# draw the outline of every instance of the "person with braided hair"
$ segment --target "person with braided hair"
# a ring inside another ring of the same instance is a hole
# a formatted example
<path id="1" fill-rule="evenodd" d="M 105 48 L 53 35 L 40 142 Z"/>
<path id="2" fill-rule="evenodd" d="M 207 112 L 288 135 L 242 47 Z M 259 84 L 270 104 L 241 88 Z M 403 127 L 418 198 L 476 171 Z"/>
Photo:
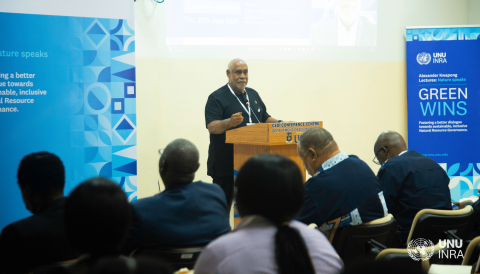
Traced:
<path id="1" fill-rule="evenodd" d="M 342 270 L 343 264 L 337 253 L 322 233 L 294 220 L 301 211 L 304 194 L 304 189 L 302 177 L 300 170 L 294 162 L 285 157 L 274 154 L 262 154 L 249 159 L 240 170 L 236 182 L 237 187 L 236 202 L 242 220 L 233 231 L 211 242 L 204 250 L 197 261 L 194 269 L 195 274 L 214 273 L 276 273 L 285 274 L 302 273 L 306 274 L 319 273 L 338 273 Z"/>

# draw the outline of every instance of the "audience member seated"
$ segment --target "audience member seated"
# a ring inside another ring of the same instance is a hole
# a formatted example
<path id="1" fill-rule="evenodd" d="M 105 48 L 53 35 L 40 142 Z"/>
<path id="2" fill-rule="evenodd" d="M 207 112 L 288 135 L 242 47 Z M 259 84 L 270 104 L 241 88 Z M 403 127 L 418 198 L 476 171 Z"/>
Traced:
<path id="1" fill-rule="evenodd" d="M 368 165 L 356 156 L 352 155 L 347 155 L 344 151 L 340 151 L 338 146 L 330 133 L 325 128 L 311 128 L 303 134 L 297 146 L 298 153 L 304 164 L 308 173 L 312 176 L 305 184 L 305 195 L 301 216 L 297 219 L 306 224 L 315 223 L 324 234 L 329 238 L 333 229 L 351 225 L 357 225 L 387 216 L 387 210 L 380 183 Z"/>
<path id="2" fill-rule="evenodd" d="M 62 221 L 64 204 L 66 199 L 63 195 L 65 180 L 65 170 L 62 162 L 56 155 L 46 152 L 40 152 L 25 156 L 20 163 L 17 174 L 18 183 L 26 208 L 34 215 L 8 225 L 4 228 L 0 236 L 0 273 L 26 273 L 39 266 L 76 258 L 79 254 L 69 245 Z"/>
<path id="3" fill-rule="evenodd" d="M 137 248 L 145 248 L 155 246 L 174 247 L 178 248 L 185 247 L 203 247 L 219 236 L 231 230 L 229 223 L 229 210 L 224 192 L 218 185 L 199 181 L 193 182 L 195 174 L 199 167 L 199 153 L 194 144 L 184 139 L 177 139 L 170 143 L 165 149 L 159 161 L 159 172 L 166 189 L 157 195 L 132 202 L 134 216 L 131 230 L 124 251 L 130 252 Z"/>
<path id="4" fill-rule="evenodd" d="M 374 146 L 375 157 L 379 160 L 374 162 L 382 165 L 378 172 L 378 176 L 382 185 L 387 206 L 389 211 L 399 223 L 399 246 L 406 246 L 406 241 L 408 237 L 412 223 L 417 213 L 423 209 L 435 209 L 452 210 L 450 188 L 448 187 L 450 179 L 444 170 L 433 160 L 413 150 L 407 150 L 407 146 L 404 139 L 399 133 L 392 131 L 384 131 L 378 138 Z"/>
<path id="5" fill-rule="evenodd" d="M 294 162 L 282 156 L 271 154 L 263 154 L 251 158 L 244 164 L 239 173 L 236 182 L 237 188 L 236 203 L 242 219 L 234 231 L 215 240 L 206 247 L 198 259 L 194 269 L 195 274 L 214 273 L 278 273 L 287 274 L 300 273 L 304 274 L 319 273 L 339 273 L 342 268 L 342 262 L 338 255 L 325 237 L 317 230 L 309 228 L 304 224 L 293 220 L 301 210 L 304 192 L 303 179 L 299 168 Z"/>
<path id="6" fill-rule="evenodd" d="M 65 204 L 65 226 L 68 238 L 71 244 L 80 251 L 82 255 L 80 260 L 74 264 L 67 267 L 69 272 L 75 274 L 90 273 L 97 261 L 103 258 L 119 258 L 125 261 L 128 265 L 135 264 L 134 259 L 120 256 L 120 248 L 127 236 L 130 227 L 131 215 L 131 207 L 123 190 L 115 183 L 105 178 L 98 177 L 85 181 L 72 191 Z"/>

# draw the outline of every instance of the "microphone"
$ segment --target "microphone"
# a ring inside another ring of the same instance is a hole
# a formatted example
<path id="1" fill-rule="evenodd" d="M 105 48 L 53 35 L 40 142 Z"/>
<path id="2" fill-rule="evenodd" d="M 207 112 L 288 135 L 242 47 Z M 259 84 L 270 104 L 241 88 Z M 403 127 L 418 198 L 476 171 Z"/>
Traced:
<path id="1" fill-rule="evenodd" d="M 251 111 L 254 115 L 258 122 L 259 123 L 261 123 L 255 113 L 255 110 L 251 108 L 249 108 L 253 111 Z M 248 102 L 247 103 L 248 105 Z"/>

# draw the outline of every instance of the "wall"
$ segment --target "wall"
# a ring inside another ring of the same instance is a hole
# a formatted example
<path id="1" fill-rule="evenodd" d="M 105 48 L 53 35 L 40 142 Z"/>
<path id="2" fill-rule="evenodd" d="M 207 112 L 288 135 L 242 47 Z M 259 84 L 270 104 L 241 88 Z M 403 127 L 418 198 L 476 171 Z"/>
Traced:
<path id="1" fill-rule="evenodd" d="M 258 90 L 270 113 L 275 118 L 298 121 L 321 120 L 337 141 L 341 149 L 350 154 L 355 154 L 368 163 L 376 174 L 379 167 L 372 163 L 374 141 L 383 130 L 395 130 L 407 137 L 405 41 L 405 26 L 452 25 L 467 25 L 478 12 L 469 13 L 478 1 L 439 0 L 407 1 L 380 0 L 378 4 L 378 49 L 369 61 L 360 55 L 348 61 L 339 56 L 337 61 L 322 61 L 246 60 L 249 66 L 249 86 Z M 201 166 L 196 179 L 211 182 L 211 178 L 206 175 L 206 166 L 209 138 L 204 119 L 204 107 L 209 94 L 227 82 L 225 71 L 230 59 L 242 56 L 232 56 L 227 59 L 172 59 L 164 57 L 159 49 L 165 47 L 164 28 L 165 4 L 156 4 L 150 0 L 138 0 L 135 5 L 136 33 L 138 152 L 138 198 L 149 196 L 158 192 L 158 149 L 163 148 L 171 141 L 177 138 L 190 139 L 200 150 Z"/>
<path id="2" fill-rule="evenodd" d="M 469 0 L 468 3 L 468 24 L 471 25 L 480 25 L 480 0 Z"/>

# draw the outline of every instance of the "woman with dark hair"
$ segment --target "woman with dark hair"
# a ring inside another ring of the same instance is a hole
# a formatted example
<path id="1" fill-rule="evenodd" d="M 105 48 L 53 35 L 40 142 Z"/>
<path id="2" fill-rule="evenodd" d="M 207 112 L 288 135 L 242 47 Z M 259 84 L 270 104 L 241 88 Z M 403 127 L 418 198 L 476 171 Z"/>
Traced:
<path id="1" fill-rule="evenodd" d="M 135 264 L 134 259 L 120 256 L 120 249 L 125 240 L 130 227 L 131 217 L 131 209 L 127 198 L 124 192 L 117 184 L 110 180 L 105 178 L 97 177 L 88 180 L 82 183 L 72 191 L 65 204 L 64 221 L 68 239 L 72 246 L 78 250 L 83 255 L 80 260 L 71 266 L 67 267 L 70 273 L 85 273 L 90 272 L 94 264 L 101 258 L 118 258 L 126 261 L 127 264 Z"/>
<path id="2" fill-rule="evenodd" d="M 250 158 L 240 170 L 236 182 L 237 189 L 236 202 L 242 221 L 233 231 L 215 240 L 206 247 L 199 258 L 195 266 L 195 274 L 212 273 L 274 273 L 287 274 L 300 273 L 304 274 L 321 273 L 339 273 L 342 268 L 342 262 L 333 248 L 323 234 L 299 222 L 293 220 L 300 212 L 303 203 L 304 191 L 302 176 L 299 168 L 294 162 L 282 156 L 271 154 L 263 154 Z"/>

